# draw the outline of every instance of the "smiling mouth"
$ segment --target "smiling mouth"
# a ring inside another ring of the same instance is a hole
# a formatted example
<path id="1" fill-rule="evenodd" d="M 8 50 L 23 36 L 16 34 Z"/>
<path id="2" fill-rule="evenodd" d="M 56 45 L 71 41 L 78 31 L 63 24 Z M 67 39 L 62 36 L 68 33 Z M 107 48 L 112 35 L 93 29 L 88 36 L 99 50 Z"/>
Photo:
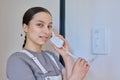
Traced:
<path id="1" fill-rule="evenodd" d="M 49 37 L 41 36 L 40 37 L 43 41 L 47 41 Z"/>

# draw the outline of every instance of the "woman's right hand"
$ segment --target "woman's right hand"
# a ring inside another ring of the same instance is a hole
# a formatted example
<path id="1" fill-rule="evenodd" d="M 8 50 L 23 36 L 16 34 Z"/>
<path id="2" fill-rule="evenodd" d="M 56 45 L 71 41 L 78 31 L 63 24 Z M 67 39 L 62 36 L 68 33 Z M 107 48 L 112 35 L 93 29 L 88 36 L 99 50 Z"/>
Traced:
<path id="1" fill-rule="evenodd" d="M 81 58 L 78 58 L 74 66 L 73 67 L 72 76 L 71 74 L 71 79 L 69 80 L 83 80 L 88 71 L 90 67 L 90 66 L 86 60 Z"/>
<path id="2" fill-rule="evenodd" d="M 67 55 L 69 54 L 66 54 L 67 49 L 69 52 L 69 46 L 67 40 L 61 35 L 56 32 L 55 31 L 55 35 L 60 38 L 60 39 L 64 41 L 63 47 L 62 48 L 58 48 L 55 44 L 51 42 L 51 44 L 55 49 L 61 56 Z"/>

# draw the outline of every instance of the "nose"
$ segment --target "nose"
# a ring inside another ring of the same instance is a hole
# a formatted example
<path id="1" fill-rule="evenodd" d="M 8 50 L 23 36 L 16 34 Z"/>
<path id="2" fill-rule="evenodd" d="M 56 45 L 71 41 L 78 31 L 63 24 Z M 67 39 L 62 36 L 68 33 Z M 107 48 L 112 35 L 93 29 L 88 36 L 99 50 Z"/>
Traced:
<path id="1" fill-rule="evenodd" d="M 49 28 L 47 26 L 44 28 L 44 32 L 47 34 L 51 33 L 50 32 Z"/>

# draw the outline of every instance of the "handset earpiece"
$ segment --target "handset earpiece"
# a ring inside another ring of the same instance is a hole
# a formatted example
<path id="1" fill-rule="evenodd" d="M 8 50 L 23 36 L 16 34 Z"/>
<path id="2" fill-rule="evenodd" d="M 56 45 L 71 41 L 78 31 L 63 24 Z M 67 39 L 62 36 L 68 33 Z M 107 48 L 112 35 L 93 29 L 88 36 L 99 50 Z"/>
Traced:
<path id="1" fill-rule="evenodd" d="M 56 36 L 54 32 L 52 32 L 52 38 L 49 40 L 57 46 L 55 47 L 62 48 L 63 47 L 64 41 L 57 36 Z"/>

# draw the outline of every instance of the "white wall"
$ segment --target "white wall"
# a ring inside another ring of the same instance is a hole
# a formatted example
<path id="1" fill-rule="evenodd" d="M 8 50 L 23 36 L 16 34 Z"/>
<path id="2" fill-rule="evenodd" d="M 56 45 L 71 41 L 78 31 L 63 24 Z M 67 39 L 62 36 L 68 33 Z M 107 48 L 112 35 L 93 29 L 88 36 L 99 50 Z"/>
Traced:
<path id="1" fill-rule="evenodd" d="M 48 9 L 52 13 L 53 17 L 53 23 L 55 30 L 59 31 L 58 30 L 59 26 L 59 0 L 0 0 L 0 80 L 6 80 L 5 73 L 6 75 L 5 71 L 6 67 L 6 63 L 8 56 L 12 54 L 14 52 L 20 49 L 21 49 L 21 47 L 23 43 L 24 37 L 20 37 L 21 32 L 22 33 L 24 34 L 24 32 L 22 30 L 22 17 L 25 11 L 29 8 L 33 6 L 42 6 Z"/>
<path id="2" fill-rule="evenodd" d="M 120 63 L 119 65 L 120 57 L 119 59 L 120 53 L 120 35 L 119 37 L 120 31 L 120 0 L 66 0 L 66 37 L 68 40 L 70 44 L 72 49 L 76 56 L 89 57 L 94 57 L 94 55 L 92 55 L 91 41 L 91 29 L 96 26 L 99 27 L 108 27 L 106 28 L 110 29 L 110 52 L 106 55 L 98 55 L 96 59 L 91 63 L 90 62 L 91 66 L 89 73 L 87 75 L 85 80 L 120 80 Z"/>

